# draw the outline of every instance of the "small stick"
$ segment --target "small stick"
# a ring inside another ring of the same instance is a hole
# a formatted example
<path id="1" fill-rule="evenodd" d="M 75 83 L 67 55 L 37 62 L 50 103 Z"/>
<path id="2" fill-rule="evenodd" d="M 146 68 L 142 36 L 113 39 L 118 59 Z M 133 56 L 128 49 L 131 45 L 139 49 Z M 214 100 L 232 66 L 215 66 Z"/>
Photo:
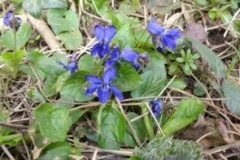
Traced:
<path id="1" fill-rule="evenodd" d="M 141 146 L 141 142 L 138 137 L 134 129 L 131 124 L 131 123 L 127 117 L 127 114 L 126 116 L 125 112 L 122 107 L 121 102 L 117 99 L 119 98 L 116 98 L 117 104 L 119 105 L 117 105 L 119 108 L 124 117 L 128 124 L 132 133 L 134 138 L 138 145 L 139 146 Z"/>
<path id="2" fill-rule="evenodd" d="M 9 151 L 5 146 L 6 145 L 1 145 L 1 147 L 6 154 L 9 158 L 11 160 L 15 160 L 15 159 Z"/>
<path id="3" fill-rule="evenodd" d="M 17 129 L 26 129 L 29 127 L 21 125 L 13 124 L 8 123 L 0 122 L 0 126 L 3 126 Z"/>

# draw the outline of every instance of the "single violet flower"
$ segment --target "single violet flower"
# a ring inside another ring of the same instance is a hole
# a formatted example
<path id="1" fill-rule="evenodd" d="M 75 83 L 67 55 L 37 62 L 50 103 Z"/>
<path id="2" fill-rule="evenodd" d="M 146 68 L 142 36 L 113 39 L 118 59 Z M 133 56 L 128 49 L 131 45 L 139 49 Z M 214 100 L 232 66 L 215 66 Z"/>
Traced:
<path id="1" fill-rule="evenodd" d="M 121 57 L 128 62 L 131 63 L 132 66 L 137 70 L 141 68 L 141 66 L 149 62 L 147 54 L 140 54 L 136 52 L 135 52 L 130 48 L 126 48 L 128 49 L 123 50 L 121 54 Z"/>
<path id="2" fill-rule="evenodd" d="M 7 26 L 13 29 L 18 30 L 18 28 L 19 28 L 22 21 L 19 17 L 15 17 L 13 12 L 11 11 L 7 11 L 9 12 L 6 12 L 4 17 L 3 19 L 3 23 Z"/>
<path id="3" fill-rule="evenodd" d="M 162 104 L 161 100 L 153 100 L 151 101 L 150 102 L 150 103 L 152 107 L 152 111 L 155 117 L 157 117 L 161 112 L 162 108 Z"/>
<path id="4" fill-rule="evenodd" d="M 103 103 L 107 102 L 110 97 L 110 93 L 112 92 L 119 100 L 122 100 L 124 98 L 122 93 L 118 88 L 111 84 L 111 82 L 115 79 L 116 75 L 116 70 L 114 69 L 108 69 L 103 73 L 103 77 L 101 80 L 99 77 L 92 75 L 88 75 L 84 78 L 90 82 L 90 85 L 86 90 L 85 94 L 88 96 L 92 96 L 95 91 L 97 91 L 97 95 L 99 99 L 100 102 Z"/>
<path id="5" fill-rule="evenodd" d="M 62 66 L 63 66 L 63 68 L 71 72 L 72 73 L 74 73 L 77 69 L 78 68 L 77 61 L 77 55 L 75 52 L 73 55 L 72 53 L 70 60 L 67 65 L 66 65 L 61 62 L 56 62 L 59 64 Z"/>
<path id="6" fill-rule="evenodd" d="M 176 47 L 176 41 L 179 37 L 180 39 L 180 30 L 176 28 L 171 29 L 167 30 L 163 30 L 165 29 L 160 25 L 157 22 L 153 17 L 150 22 L 147 25 L 147 29 L 152 35 L 153 44 L 155 45 L 159 52 L 163 52 L 165 47 L 167 47 L 171 49 L 175 49 Z"/>
<path id="7" fill-rule="evenodd" d="M 110 47 L 109 44 L 112 39 L 115 35 L 116 34 L 116 30 L 115 26 L 111 25 L 111 26 L 104 27 L 99 25 L 96 25 L 94 29 L 94 32 L 96 37 L 98 41 L 98 43 L 94 45 L 91 51 L 91 56 L 95 56 L 96 54 L 101 58 L 103 58 L 106 53 L 107 55 L 110 51 Z"/>
<path id="8" fill-rule="evenodd" d="M 120 58 L 120 51 L 118 47 L 119 46 L 115 46 L 113 49 L 113 50 L 110 56 L 104 63 L 105 70 L 106 69 L 108 69 L 114 67 L 114 66 L 118 61 Z"/>

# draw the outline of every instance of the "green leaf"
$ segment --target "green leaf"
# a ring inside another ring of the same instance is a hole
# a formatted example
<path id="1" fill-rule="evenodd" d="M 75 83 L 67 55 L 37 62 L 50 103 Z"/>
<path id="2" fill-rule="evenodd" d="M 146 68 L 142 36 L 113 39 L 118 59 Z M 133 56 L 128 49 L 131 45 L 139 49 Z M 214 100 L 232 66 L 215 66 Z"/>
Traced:
<path id="1" fill-rule="evenodd" d="M 132 126 L 136 133 L 136 134 L 141 141 L 144 141 L 145 137 L 146 139 L 147 133 L 143 120 L 144 119 L 139 119 L 131 123 Z M 133 135 L 132 136 L 131 131 L 128 125 L 127 131 L 125 135 L 124 142 L 124 144 L 126 144 L 131 147 L 135 147 L 136 145 Z M 140 116 L 140 115 L 137 114 L 133 112 L 128 112 L 127 115 L 128 119 L 130 120 Z"/>
<path id="2" fill-rule="evenodd" d="M 66 81 L 67 81 L 71 74 L 71 72 L 65 72 L 59 76 L 56 82 L 56 91 L 59 92 Z"/>
<path id="3" fill-rule="evenodd" d="M 46 9 L 51 8 L 66 8 L 67 6 L 67 0 L 42 0 L 42 6 L 41 7 Z"/>
<path id="4" fill-rule="evenodd" d="M 69 160 L 69 156 L 71 152 L 71 145 L 67 142 L 55 142 L 57 143 L 53 143 L 49 145 L 45 148 L 44 149 L 42 152 L 41 157 L 40 155 L 39 160 Z"/>
<path id="5" fill-rule="evenodd" d="M 8 30 L 2 37 L 3 45 L 7 48 L 11 49 L 12 50 L 18 50 L 24 47 L 25 45 L 28 41 L 31 35 L 32 31 L 31 27 L 25 23 L 22 23 L 20 27 L 17 31 L 16 33 L 16 37 L 13 29 Z"/>
<path id="6" fill-rule="evenodd" d="M 194 82 L 194 90 L 193 91 L 195 95 L 199 96 L 203 96 L 205 94 L 205 90 L 204 89 L 200 83 L 196 82 L 195 84 Z"/>
<path id="7" fill-rule="evenodd" d="M 22 61 L 25 54 L 25 52 L 21 50 L 17 51 L 13 53 L 7 52 L 1 54 L 0 57 L 0 62 L 5 66 L 0 69 L 0 73 L 3 73 L 9 75 L 14 78 L 16 78 L 19 68 L 20 64 Z"/>
<path id="8" fill-rule="evenodd" d="M 187 85 L 183 79 L 181 78 L 176 78 L 171 82 L 173 83 L 170 83 L 169 87 L 172 88 L 181 89 L 179 90 L 184 90 L 187 86 Z"/>
<path id="9" fill-rule="evenodd" d="M 66 109 L 62 107 L 54 107 L 52 104 L 48 103 L 43 103 L 45 104 L 40 104 L 33 112 L 34 116 L 36 121 L 39 126 L 41 133 L 44 137 L 46 137 L 53 142 L 62 141 L 64 141 L 71 124 L 71 119 L 69 115 L 69 111 Z"/>
<path id="10" fill-rule="evenodd" d="M 188 99 L 181 100 L 175 111 L 173 112 L 167 121 L 164 125 L 162 129 L 165 135 L 170 135 L 181 129 L 182 129 L 191 123 L 195 120 L 198 119 L 199 115 L 203 113 L 205 107 L 204 103 L 197 99 L 192 98 L 188 98 Z"/>
<path id="11" fill-rule="evenodd" d="M 146 68 L 141 75 L 143 82 L 139 87 L 132 91 L 131 96 L 132 94 L 132 97 L 151 96 L 155 96 L 159 94 L 160 92 L 165 86 L 167 78 L 166 72 L 164 64 L 165 63 L 163 59 L 159 53 L 157 52 L 148 52 L 149 54 L 149 63 Z"/>
<path id="12" fill-rule="evenodd" d="M 23 9 L 27 11 L 27 12 L 35 17 L 39 17 L 41 13 L 41 10 L 42 0 L 24 0 L 22 4 Z"/>
<path id="13" fill-rule="evenodd" d="M 118 73 L 116 78 L 113 82 L 113 84 L 119 88 L 122 92 L 125 92 L 130 91 L 138 87 L 142 82 L 142 81 L 136 70 L 130 65 L 128 63 L 124 62 L 125 63 L 117 64 L 116 65 L 117 73 Z"/>
<path id="14" fill-rule="evenodd" d="M 63 97 L 64 99 L 78 101 L 78 102 L 82 102 L 87 101 L 92 99 L 93 97 L 86 96 L 85 93 L 85 88 L 87 88 L 87 84 L 85 78 L 84 78 L 87 73 L 82 71 L 74 73 L 67 81 L 66 80 L 60 92 L 62 98 Z"/>
<path id="15" fill-rule="evenodd" d="M 238 83 L 232 80 L 224 80 L 222 85 L 221 88 L 223 92 L 224 96 L 227 99 L 224 102 L 229 110 L 233 113 L 236 113 L 234 114 L 240 115 L 240 106 L 239 108 L 240 101 L 239 96 L 240 98 L 240 87 Z"/>
<path id="16" fill-rule="evenodd" d="M 79 21 L 77 16 L 75 12 L 71 10 L 61 9 L 51 9 L 48 11 L 47 18 L 48 24 L 51 26 L 55 34 L 60 34 L 61 32 L 68 31 L 78 30 L 79 25 Z"/>
<path id="17" fill-rule="evenodd" d="M 79 48 L 82 43 L 82 35 L 80 31 L 78 30 L 73 30 L 75 31 L 65 32 L 64 32 L 58 35 L 57 38 L 58 39 L 62 42 L 63 42 L 64 45 L 66 49 L 71 50 L 75 50 Z"/>
<path id="18" fill-rule="evenodd" d="M 81 56 L 79 62 L 78 61 L 79 70 L 88 72 L 92 74 L 97 74 L 101 72 L 103 68 L 102 69 L 102 65 L 101 61 L 97 61 L 95 58 L 88 54 L 84 54 L 86 55 Z"/>
<path id="19" fill-rule="evenodd" d="M 226 76 L 227 68 L 218 56 L 212 51 L 200 42 L 196 40 L 191 38 L 187 38 L 187 40 L 191 42 L 192 44 L 201 55 L 208 63 L 211 68 L 215 73 L 218 78 L 222 78 Z"/>
<path id="20" fill-rule="evenodd" d="M 99 133 L 97 138 L 98 144 L 99 144 L 101 148 L 112 149 L 119 149 L 123 140 L 125 136 L 126 128 L 126 123 L 124 118 L 121 113 L 117 110 L 115 105 L 113 102 L 111 106 L 106 105 L 102 106 L 101 107 L 98 113 L 97 118 L 97 126 Z"/>

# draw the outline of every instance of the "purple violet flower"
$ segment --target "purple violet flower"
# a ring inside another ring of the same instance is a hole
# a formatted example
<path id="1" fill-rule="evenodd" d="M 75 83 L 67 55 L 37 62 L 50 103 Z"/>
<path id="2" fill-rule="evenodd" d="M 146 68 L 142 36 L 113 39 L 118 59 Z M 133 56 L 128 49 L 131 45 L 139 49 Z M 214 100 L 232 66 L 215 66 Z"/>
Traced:
<path id="1" fill-rule="evenodd" d="M 153 101 L 150 101 L 151 106 L 152 104 L 152 111 L 155 117 L 157 117 L 161 112 L 162 108 L 162 104 L 161 100 L 152 100 Z"/>
<path id="2" fill-rule="evenodd" d="M 7 26 L 13 29 L 17 29 L 16 30 L 19 28 L 22 21 L 21 20 L 19 17 L 15 17 L 13 12 L 11 11 L 7 11 L 9 12 L 6 12 L 4 17 L 3 19 L 3 23 Z"/>
<path id="3" fill-rule="evenodd" d="M 110 51 L 110 47 L 109 44 L 112 39 L 115 35 L 116 34 L 116 30 L 115 26 L 111 25 L 111 26 L 104 27 L 99 25 L 96 25 L 94 29 L 94 32 L 96 37 L 99 42 L 93 46 L 92 50 L 91 51 L 91 56 L 95 56 L 96 54 L 101 58 L 103 58 L 106 53 L 107 55 Z"/>
<path id="4" fill-rule="evenodd" d="M 121 54 L 121 57 L 128 62 L 131 63 L 132 66 L 137 70 L 141 68 L 141 66 L 147 63 L 148 63 L 149 59 L 148 61 L 148 56 L 145 54 L 140 54 L 136 52 L 135 52 L 130 48 L 126 48 L 128 49 L 123 50 Z"/>
<path id="5" fill-rule="evenodd" d="M 66 65 L 61 62 L 56 62 L 59 64 L 62 66 L 63 66 L 63 68 L 71 72 L 72 73 L 74 73 L 77 69 L 78 68 L 77 61 L 77 54 L 75 53 L 71 55 L 71 58 L 67 65 Z"/>
<path id="6" fill-rule="evenodd" d="M 95 91 L 97 91 L 97 95 L 99 99 L 100 102 L 103 103 L 107 102 L 110 97 L 110 93 L 112 92 L 119 100 L 122 100 L 124 98 L 121 91 L 118 88 L 111 84 L 111 82 L 115 79 L 116 75 L 116 70 L 114 69 L 107 69 L 103 74 L 103 78 L 101 79 L 98 77 L 94 75 L 88 75 L 84 78 L 90 82 L 90 85 L 86 90 L 85 94 L 88 96 L 92 96 Z"/>
<path id="7" fill-rule="evenodd" d="M 106 69 L 108 69 L 114 67 L 114 66 L 118 61 L 120 58 L 120 51 L 118 47 L 119 46 L 115 46 L 113 49 L 113 50 L 110 56 L 104 63 L 105 70 Z"/>
<path id="8" fill-rule="evenodd" d="M 163 30 L 165 29 L 160 25 L 157 22 L 154 18 L 151 18 L 151 20 L 147 25 L 147 29 L 152 35 L 153 44 L 155 45 L 158 50 L 158 51 L 162 53 L 165 47 L 167 47 L 171 49 L 175 49 L 176 47 L 176 41 L 179 37 L 180 39 L 180 30 L 176 28 L 171 29 L 167 30 Z"/>

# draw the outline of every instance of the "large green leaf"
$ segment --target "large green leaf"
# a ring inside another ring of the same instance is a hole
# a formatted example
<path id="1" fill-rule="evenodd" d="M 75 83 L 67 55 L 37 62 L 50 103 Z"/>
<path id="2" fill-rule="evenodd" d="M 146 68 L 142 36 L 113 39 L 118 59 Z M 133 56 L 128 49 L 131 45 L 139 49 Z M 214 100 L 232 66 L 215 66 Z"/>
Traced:
<path id="1" fill-rule="evenodd" d="M 99 142 L 100 147 L 108 149 L 119 149 L 124 138 L 126 130 L 126 123 L 124 118 L 121 113 L 117 110 L 115 105 L 113 102 L 111 106 L 106 105 L 102 106 L 101 107 L 98 113 L 97 118 L 97 126 L 99 133 L 97 138 L 98 144 Z"/>
<path id="2" fill-rule="evenodd" d="M 75 31 L 64 32 L 58 35 L 57 38 L 58 39 L 62 42 L 63 42 L 64 45 L 66 49 L 71 50 L 75 50 L 79 48 L 82 43 L 82 35 L 80 31 L 78 30 L 73 30 Z"/>
<path id="3" fill-rule="evenodd" d="M 54 107 L 54 105 L 49 103 L 43 103 L 45 104 L 40 104 L 34 111 L 33 113 L 36 121 L 39 126 L 41 133 L 44 137 L 46 137 L 53 142 L 62 141 L 64 141 L 71 124 L 71 118 L 69 115 L 69 111 L 66 109 L 62 107 Z"/>
<path id="4" fill-rule="evenodd" d="M 48 11 L 47 18 L 48 24 L 51 26 L 55 34 L 60 34 L 62 32 L 66 31 L 70 31 L 77 30 L 79 25 L 78 17 L 77 16 L 75 12 L 71 10 L 61 9 L 51 9 Z"/>
<path id="5" fill-rule="evenodd" d="M 41 13 L 41 10 L 42 0 L 24 0 L 22 4 L 23 9 L 27 11 L 27 12 L 35 17 L 39 17 Z"/>
<path id="6" fill-rule="evenodd" d="M 69 160 L 69 156 L 71 152 L 71 145 L 67 142 L 63 141 L 65 142 L 59 142 L 53 143 L 49 145 L 45 148 L 44 149 L 40 157 L 39 156 L 39 160 L 55 160 L 53 159 L 61 160 Z"/>
<path id="7" fill-rule="evenodd" d="M 42 8 L 43 9 L 56 8 L 66 8 L 67 6 L 67 1 L 65 0 L 24 0 L 22 4 L 23 9 L 27 11 L 27 12 L 35 17 L 40 17 L 41 13 Z"/>
<path id="8" fill-rule="evenodd" d="M 15 35 L 14 30 L 11 29 L 7 31 L 7 32 L 3 34 L 2 40 L 3 44 L 6 48 L 8 48 L 12 50 L 18 50 L 24 47 L 24 46 L 28 41 L 31 35 L 32 31 L 31 27 L 25 23 L 22 23 L 19 29 L 17 31 Z"/>
<path id="9" fill-rule="evenodd" d="M 41 7 L 46 9 L 51 8 L 66 8 L 67 6 L 67 0 L 42 0 L 42 6 Z"/>
<path id="10" fill-rule="evenodd" d="M 65 82 L 60 92 L 62 98 L 69 100 L 74 100 L 80 102 L 87 101 L 93 98 L 85 95 L 85 88 L 87 88 L 87 84 L 85 78 L 84 78 L 87 73 L 82 71 L 78 72 L 77 72 L 74 74 L 66 81 Z"/>
<path id="11" fill-rule="evenodd" d="M 118 64 L 116 65 L 117 73 L 118 73 L 116 78 L 113 83 L 116 86 L 123 92 L 130 91 L 138 87 L 142 82 L 142 81 L 139 75 L 135 69 L 130 65 L 128 63 L 124 62 L 125 63 Z"/>
<path id="12" fill-rule="evenodd" d="M 205 107 L 204 103 L 197 99 L 192 98 L 188 98 L 188 99 L 181 100 L 175 111 L 172 113 L 170 117 L 164 125 L 162 129 L 165 135 L 170 135 L 181 129 L 182 129 L 198 118 L 200 114 L 202 114 L 205 108 Z"/>
<path id="13" fill-rule="evenodd" d="M 84 54 L 86 55 L 81 56 L 79 62 L 78 61 L 79 70 L 88 72 L 92 74 L 97 74 L 101 72 L 103 68 L 102 65 L 101 61 L 97 61 L 96 58 L 95 58 L 88 54 Z"/>
<path id="14" fill-rule="evenodd" d="M 0 62 L 5 66 L 0 69 L 0 73 L 2 73 L 12 76 L 14 78 L 16 78 L 20 64 L 21 63 L 23 58 L 25 54 L 25 52 L 21 50 L 17 51 L 13 53 L 7 52 L 1 54 L 0 57 Z"/>
<path id="15" fill-rule="evenodd" d="M 228 109 L 232 112 L 238 115 L 240 115 L 240 106 L 239 108 L 240 100 L 240 87 L 238 83 L 231 80 L 224 80 L 222 85 L 221 88 L 226 99 L 225 101 L 224 101 Z"/>
<path id="16" fill-rule="evenodd" d="M 187 40 L 191 42 L 192 44 L 201 55 L 208 63 L 210 67 L 215 73 L 218 78 L 222 78 L 226 76 L 227 68 L 221 60 L 214 52 L 197 40 L 191 38 L 187 38 Z"/>
<path id="17" fill-rule="evenodd" d="M 139 87 L 132 91 L 131 95 L 133 96 L 131 97 L 150 96 L 154 96 L 158 95 L 163 88 L 164 88 L 167 81 L 166 70 L 165 71 L 164 61 L 162 57 L 159 53 L 155 52 L 150 53 L 149 51 L 149 63 L 147 67 L 143 72 L 141 75 L 143 82 Z"/>

